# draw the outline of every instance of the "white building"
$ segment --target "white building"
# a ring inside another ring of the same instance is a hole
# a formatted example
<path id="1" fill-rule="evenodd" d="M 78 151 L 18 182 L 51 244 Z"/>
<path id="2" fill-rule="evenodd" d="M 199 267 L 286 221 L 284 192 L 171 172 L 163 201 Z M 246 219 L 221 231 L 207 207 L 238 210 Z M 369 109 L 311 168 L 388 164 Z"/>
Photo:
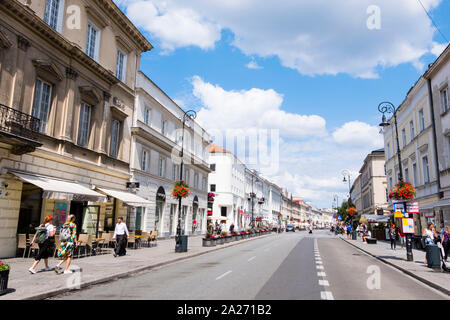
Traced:
<path id="1" fill-rule="evenodd" d="M 137 208 L 135 214 L 130 217 L 132 229 L 140 230 L 148 232 L 156 230 L 159 237 L 169 237 L 175 235 L 178 221 L 178 200 L 171 195 L 175 182 L 180 180 L 180 153 L 183 133 L 182 126 L 184 111 L 147 77 L 140 71 L 137 76 L 135 109 L 131 131 L 132 135 L 131 167 L 132 179 L 140 184 L 137 194 L 150 201 L 152 205 L 145 207 Z M 187 119 L 184 133 L 184 157 L 183 180 L 188 184 L 191 190 L 189 197 L 182 199 L 181 218 L 182 232 L 187 235 L 198 234 L 206 232 L 206 220 L 208 175 L 210 171 L 208 163 L 209 152 L 208 152 L 210 136 L 193 120 Z"/>

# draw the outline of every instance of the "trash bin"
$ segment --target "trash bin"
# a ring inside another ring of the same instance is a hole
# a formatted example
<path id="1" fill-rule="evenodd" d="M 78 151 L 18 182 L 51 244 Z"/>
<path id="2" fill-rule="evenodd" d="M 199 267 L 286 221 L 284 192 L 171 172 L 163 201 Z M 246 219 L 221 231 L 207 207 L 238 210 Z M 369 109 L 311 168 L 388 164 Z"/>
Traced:
<path id="1" fill-rule="evenodd" d="M 438 246 L 433 244 L 431 245 L 427 245 L 425 249 L 426 249 L 426 257 L 428 265 L 428 267 L 433 268 L 440 268 L 441 259 L 440 250 Z"/>
<path id="2" fill-rule="evenodd" d="M 357 240 L 357 233 L 358 232 L 354 231 L 352 233 L 352 240 Z"/>
<path id="3" fill-rule="evenodd" d="M 176 246 L 175 251 L 178 252 L 187 252 L 188 240 L 188 236 L 184 235 L 180 235 L 176 241 Z"/>

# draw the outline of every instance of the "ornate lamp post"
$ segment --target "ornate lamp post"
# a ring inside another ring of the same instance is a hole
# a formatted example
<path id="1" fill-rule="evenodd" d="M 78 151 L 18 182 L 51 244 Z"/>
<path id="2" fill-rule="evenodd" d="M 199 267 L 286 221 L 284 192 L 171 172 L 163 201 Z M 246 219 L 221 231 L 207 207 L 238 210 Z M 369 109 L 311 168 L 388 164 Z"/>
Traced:
<path id="1" fill-rule="evenodd" d="M 192 110 L 190 110 L 185 112 L 183 116 L 182 135 L 181 155 L 180 176 L 180 181 L 183 181 L 183 175 L 184 155 L 184 132 L 186 120 L 189 119 L 194 120 L 196 117 L 196 112 Z M 182 197 L 177 197 L 179 198 L 178 213 L 178 221 L 177 228 L 175 252 L 186 252 L 187 250 L 187 243 L 186 244 L 186 248 L 183 248 L 182 242 L 181 221 L 181 215 Z M 186 241 L 187 242 L 187 238 Z"/>
<path id="2" fill-rule="evenodd" d="M 385 114 L 388 113 L 392 114 L 394 117 L 394 121 L 396 136 L 397 148 L 397 152 L 399 168 L 399 173 L 398 178 L 399 182 L 403 182 L 403 173 L 399 143 L 398 129 L 397 120 L 397 116 L 396 114 L 397 110 L 393 104 L 389 102 L 383 102 L 379 104 L 378 109 L 383 115 L 382 118 L 382 123 L 379 125 L 383 128 L 391 125 L 387 120 Z M 413 261 L 412 244 L 412 235 L 408 233 L 406 235 L 406 241 L 407 261 Z M 406 202 L 403 203 L 405 209 L 406 211 Z M 409 217 L 407 213 L 405 214 Z"/>

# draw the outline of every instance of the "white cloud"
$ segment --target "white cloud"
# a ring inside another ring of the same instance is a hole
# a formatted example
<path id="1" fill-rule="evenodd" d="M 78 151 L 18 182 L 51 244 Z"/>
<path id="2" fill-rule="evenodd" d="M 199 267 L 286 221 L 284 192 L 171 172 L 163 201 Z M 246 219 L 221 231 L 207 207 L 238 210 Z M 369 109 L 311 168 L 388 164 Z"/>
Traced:
<path id="1" fill-rule="evenodd" d="M 211 49 L 220 38 L 220 31 L 226 29 L 231 30 L 235 37 L 232 44 L 249 56 L 271 57 L 277 56 L 283 66 L 295 69 L 302 74 L 314 75 L 346 73 L 356 77 L 369 78 L 377 78 L 379 69 L 406 63 L 411 63 L 418 68 L 422 67 L 419 61 L 423 55 L 438 50 L 433 40 L 435 31 L 429 19 L 418 2 L 409 0 L 362 0 L 354 1 L 332 0 L 267 0 L 262 3 L 257 0 L 193 0 L 189 1 L 173 0 L 160 1 L 152 0 L 115 0 L 128 9 L 128 15 L 133 21 L 159 39 L 163 48 L 170 51 L 180 47 L 195 45 L 203 49 Z M 381 21 L 381 30 L 371 30 L 367 29 L 367 8 L 372 5 L 380 7 Z M 436 8 L 443 0 L 421 0 L 428 11 Z"/>
<path id="2" fill-rule="evenodd" d="M 446 48 L 449 44 L 447 43 L 442 44 L 434 42 L 431 51 L 432 55 L 433 54 L 437 57 L 441 55 L 441 54 Z"/>
<path id="3" fill-rule="evenodd" d="M 128 4 L 127 13 L 137 26 L 149 32 L 153 36 L 161 40 L 161 47 L 166 53 L 180 47 L 193 46 L 197 46 L 203 49 L 213 49 L 215 42 L 221 38 L 220 28 L 217 24 L 210 21 L 207 18 L 200 15 L 193 9 L 174 6 L 167 2 L 145 1 L 132 1 Z"/>
<path id="4" fill-rule="evenodd" d="M 232 90 L 228 91 L 217 85 L 205 82 L 198 76 L 194 76 L 192 80 L 194 96 L 201 102 L 202 107 L 198 114 L 198 121 L 206 128 L 211 125 L 212 128 L 221 130 L 251 128 L 279 130 L 281 136 L 290 137 L 298 137 L 326 136 L 326 121 L 322 117 L 315 115 L 303 115 L 286 112 L 280 109 L 283 101 L 283 96 L 272 89 L 264 90 L 257 88 L 253 88 L 249 90 Z"/>
<path id="5" fill-rule="evenodd" d="M 258 70 L 259 69 L 263 69 L 263 67 L 259 65 L 258 64 L 255 60 L 253 60 L 249 62 L 246 66 L 246 67 L 250 69 L 254 69 Z"/>
<path id="6" fill-rule="evenodd" d="M 363 147 L 375 148 L 379 148 L 383 147 L 384 143 L 383 136 L 379 133 L 380 129 L 379 127 L 373 126 L 363 122 L 357 121 L 353 121 L 344 124 L 343 126 L 334 131 L 332 135 L 335 141 L 339 144 L 350 148 L 354 147 L 358 148 Z"/>

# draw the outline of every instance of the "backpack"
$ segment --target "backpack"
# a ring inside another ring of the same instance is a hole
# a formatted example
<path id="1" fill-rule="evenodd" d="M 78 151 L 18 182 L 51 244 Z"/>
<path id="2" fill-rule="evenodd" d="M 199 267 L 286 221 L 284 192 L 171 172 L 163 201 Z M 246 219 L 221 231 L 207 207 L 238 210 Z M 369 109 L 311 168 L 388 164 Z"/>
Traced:
<path id="1" fill-rule="evenodd" d="M 43 244 L 47 239 L 47 230 L 45 227 L 41 227 L 41 226 L 36 228 L 35 227 L 36 231 L 35 243 L 39 244 Z"/>
<path id="2" fill-rule="evenodd" d="M 61 242 L 65 242 L 69 240 L 70 239 L 72 235 L 71 228 L 69 224 L 66 224 L 61 227 L 60 234 L 59 238 Z"/>

